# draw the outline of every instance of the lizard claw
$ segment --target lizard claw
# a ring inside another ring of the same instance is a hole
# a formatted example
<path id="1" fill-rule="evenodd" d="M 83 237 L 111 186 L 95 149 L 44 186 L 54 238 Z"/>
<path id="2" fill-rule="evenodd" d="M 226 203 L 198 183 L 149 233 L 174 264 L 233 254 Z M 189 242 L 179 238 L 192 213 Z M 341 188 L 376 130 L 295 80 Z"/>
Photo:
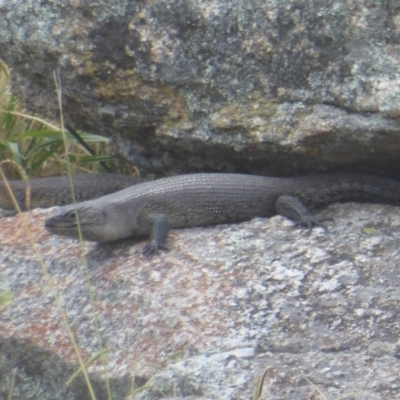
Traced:
<path id="1" fill-rule="evenodd" d="M 327 227 L 323 222 L 327 221 L 334 222 L 333 218 L 319 218 L 315 217 L 310 214 L 311 215 L 306 215 L 299 220 L 294 223 L 298 226 L 304 227 L 308 229 L 310 231 L 314 226 L 318 226 L 322 228 L 327 232 L 329 232 L 328 228 Z"/>
<path id="2" fill-rule="evenodd" d="M 151 241 L 144 246 L 143 251 L 143 256 L 146 258 L 150 258 L 159 252 L 159 250 L 163 250 L 168 251 L 168 249 L 166 246 L 159 243 L 155 241 Z"/>

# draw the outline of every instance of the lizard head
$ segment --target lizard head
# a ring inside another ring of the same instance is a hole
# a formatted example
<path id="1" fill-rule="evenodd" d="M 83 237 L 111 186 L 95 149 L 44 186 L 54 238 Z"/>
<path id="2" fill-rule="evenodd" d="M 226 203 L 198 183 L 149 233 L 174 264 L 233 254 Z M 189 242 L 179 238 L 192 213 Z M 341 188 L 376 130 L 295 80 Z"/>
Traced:
<path id="1" fill-rule="evenodd" d="M 79 229 L 84 240 L 93 241 L 101 241 L 96 233 L 102 230 L 102 228 L 106 223 L 106 216 L 105 211 L 95 206 L 87 204 L 84 202 L 82 203 L 58 208 L 52 215 L 45 220 L 45 227 L 50 233 L 75 238 L 79 238 Z"/>

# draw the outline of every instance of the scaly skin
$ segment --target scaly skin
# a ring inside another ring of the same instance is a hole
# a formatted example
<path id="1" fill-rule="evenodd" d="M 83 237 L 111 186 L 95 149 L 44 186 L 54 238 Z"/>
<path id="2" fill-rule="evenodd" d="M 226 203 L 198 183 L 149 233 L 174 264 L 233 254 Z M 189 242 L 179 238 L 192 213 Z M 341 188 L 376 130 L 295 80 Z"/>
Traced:
<path id="1" fill-rule="evenodd" d="M 258 217 L 269 217 L 276 214 L 281 214 L 310 227 L 316 224 L 321 225 L 321 221 L 313 217 L 307 209 L 314 208 L 336 202 L 352 201 L 382 203 L 400 205 L 400 182 L 366 175 L 350 174 L 339 174 L 286 178 L 280 178 L 233 174 L 216 174 L 205 173 L 177 176 L 139 184 L 113 194 L 75 205 L 62 207 L 46 220 L 45 226 L 51 233 L 78 238 L 76 211 L 79 216 L 79 221 L 82 237 L 86 240 L 100 242 L 108 242 L 129 237 L 151 236 L 151 242 L 145 247 L 144 254 L 149 256 L 164 247 L 169 228 L 183 228 L 204 225 L 239 222 Z"/>
<path id="2" fill-rule="evenodd" d="M 123 189 L 133 185 L 139 182 L 139 178 L 133 176 L 118 174 L 83 174 L 73 176 L 73 183 L 76 203 L 100 197 Z M 29 179 L 30 197 L 29 209 L 38 208 L 45 208 L 70 204 L 73 203 L 70 180 L 68 176 L 57 177 Z M 21 209 L 26 211 L 26 198 L 28 183 L 21 180 L 17 181 L 9 180 L 8 182 Z M 14 210 L 14 206 L 4 182 L 0 182 L 0 208 L 7 210 Z"/>

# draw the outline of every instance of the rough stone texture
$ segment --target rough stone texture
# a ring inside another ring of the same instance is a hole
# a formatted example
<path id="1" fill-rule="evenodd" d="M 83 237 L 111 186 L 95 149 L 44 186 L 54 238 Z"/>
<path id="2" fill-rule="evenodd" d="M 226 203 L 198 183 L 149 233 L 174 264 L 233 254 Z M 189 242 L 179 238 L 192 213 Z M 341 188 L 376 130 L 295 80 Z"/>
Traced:
<path id="1" fill-rule="evenodd" d="M 65 362 L 62 357 L 55 355 L 50 351 L 39 347 L 30 341 L 17 338 L 8 338 L 0 337 L 0 398 L 10 400 L 26 400 L 30 399 L 51 400 L 91 400 L 87 385 L 82 376 L 78 375 L 71 379 L 77 371 L 77 366 Z M 112 391 L 116 399 L 123 399 L 131 393 L 128 385 L 132 385 L 132 380 L 127 376 L 122 378 L 108 380 Z M 100 379 L 93 374 L 89 374 L 96 400 L 110 400 L 104 379 Z"/>
<path id="2" fill-rule="evenodd" d="M 38 254 L 34 250 L 18 218 L 0 220 L 0 330 L 3 338 L 0 342 L 0 389 L 8 394 L 15 367 L 15 398 L 73 398 L 64 385 L 77 362 L 51 291 L 57 291 L 84 361 L 95 355 L 100 349 L 96 325 L 107 353 L 89 366 L 100 399 L 108 397 L 104 394 L 104 376 L 111 376 L 113 399 L 209 399 L 234 400 L 249 399 L 258 377 L 266 370 L 263 399 L 276 400 L 309 400 L 319 398 L 321 391 L 327 398 L 376 399 L 388 400 L 400 398 L 400 328 L 399 324 L 400 304 L 400 259 L 398 235 L 400 224 L 400 209 L 392 206 L 346 204 L 329 206 L 322 214 L 336 218 L 328 233 L 318 227 L 310 233 L 296 228 L 285 218 L 257 219 L 245 223 L 172 231 L 168 243 L 170 251 L 150 260 L 141 257 L 142 244 L 125 242 L 115 247 L 111 258 L 96 259 L 92 243 L 84 251 L 92 251 L 87 272 L 81 258 L 82 247 L 77 242 L 48 235 L 42 227 L 47 211 L 34 211 L 29 214 L 28 226 L 36 243 Z M 31 340 L 25 359 L 29 368 L 8 353 L 16 340 Z M 53 366 L 55 371 L 67 370 L 49 385 L 46 372 Z M 50 284 L 39 262 L 39 254 L 51 278 Z M 134 375 L 136 386 L 145 385 L 142 392 L 134 394 Z M 46 360 L 42 370 L 35 354 Z M 84 393 L 80 380 L 76 388 Z M 89 287 L 95 299 L 91 303 Z"/>
<path id="3" fill-rule="evenodd" d="M 209 0 L 99 1 L 71 0 L 67 1 L 3 0 L 0 4 L 0 55 L 12 69 L 13 89 L 31 110 L 50 117 L 58 116 L 54 90 L 53 71 L 59 68 L 64 96 L 64 112 L 67 120 L 87 131 L 112 136 L 112 151 L 141 167 L 163 173 L 204 170 L 288 174 L 320 170 L 353 170 L 398 172 L 400 149 L 400 3 L 396 0 L 288 0 L 237 0 L 233 1 Z"/>

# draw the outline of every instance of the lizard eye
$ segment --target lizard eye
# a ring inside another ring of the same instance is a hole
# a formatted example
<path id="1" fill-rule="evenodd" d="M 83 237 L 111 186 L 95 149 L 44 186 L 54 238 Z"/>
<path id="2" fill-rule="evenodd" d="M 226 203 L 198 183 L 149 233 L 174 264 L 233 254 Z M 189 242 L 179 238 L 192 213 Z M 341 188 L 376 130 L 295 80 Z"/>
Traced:
<path id="1" fill-rule="evenodd" d="M 76 212 L 75 210 L 72 210 L 67 213 L 65 217 L 70 221 L 76 221 L 77 217 Z"/>

